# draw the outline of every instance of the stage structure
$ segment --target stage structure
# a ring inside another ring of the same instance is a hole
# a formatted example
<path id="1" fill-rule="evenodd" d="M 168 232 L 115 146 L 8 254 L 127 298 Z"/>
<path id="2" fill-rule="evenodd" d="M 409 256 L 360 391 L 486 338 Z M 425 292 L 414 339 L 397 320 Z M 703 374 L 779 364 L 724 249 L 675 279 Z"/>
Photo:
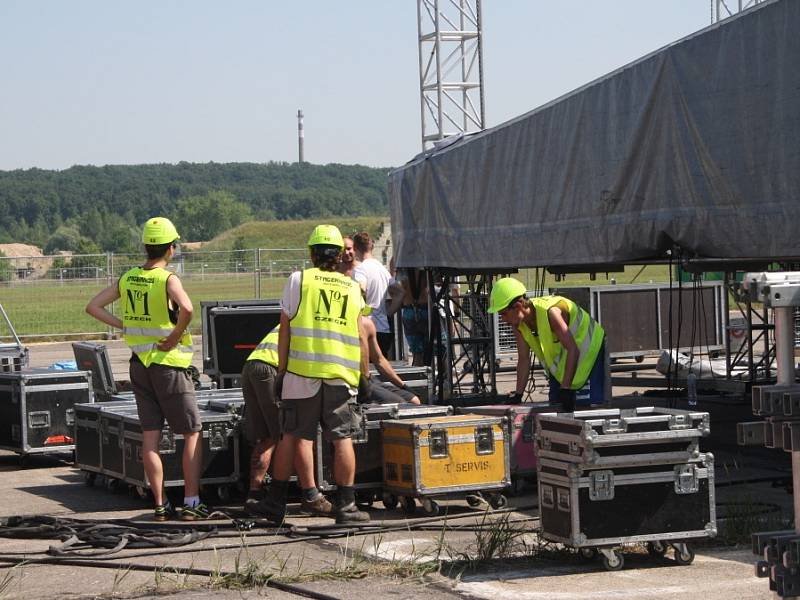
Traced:
<path id="1" fill-rule="evenodd" d="M 423 152 L 451 136 L 482 130 L 485 124 L 483 81 L 481 13 L 481 0 L 417 0 L 422 146 Z"/>
<path id="2" fill-rule="evenodd" d="M 800 87 L 800 36 L 800 1 L 766 0 L 652 53 L 522 116 L 481 132 L 456 135 L 390 173 L 389 189 L 395 260 L 399 268 L 422 268 L 456 276 L 481 273 L 483 294 L 489 293 L 494 275 L 516 269 L 542 267 L 555 274 L 616 272 L 626 265 L 667 264 L 695 273 L 718 271 L 728 273 L 789 268 L 800 260 L 795 223 L 800 222 L 800 108 L 797 92 Z M 770 343 L 770 325 L 750 315 L 752 370 L 766 372 L 752 354 L 752 344 Z M 451 303 L 445 285 L 437 298 L 431 286 L 431 305 Z M 476 383 L 491 394 L 494 381 Z M 491 322 L 485 314 L 474 314 L 475 322 Z M 484 347 L 478 335 L 472 350 Z M 764 362 L 775 353 L 766 348 Z M 489 358 L 471 357 L 478 364 Z"/>

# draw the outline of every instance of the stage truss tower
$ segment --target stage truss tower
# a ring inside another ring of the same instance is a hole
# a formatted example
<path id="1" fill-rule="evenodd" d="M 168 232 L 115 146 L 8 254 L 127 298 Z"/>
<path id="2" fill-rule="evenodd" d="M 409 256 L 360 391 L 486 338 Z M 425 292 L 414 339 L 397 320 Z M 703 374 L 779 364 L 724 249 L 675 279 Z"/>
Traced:
<path id="1" fill-rule="evenodd" d="M 482 130 L 485 126 L 482 53 L 481 0 L 417 0 L 421 111 L 421 138 L 423 151 L 429 149 L 438 141 L 448 137 Z"/>

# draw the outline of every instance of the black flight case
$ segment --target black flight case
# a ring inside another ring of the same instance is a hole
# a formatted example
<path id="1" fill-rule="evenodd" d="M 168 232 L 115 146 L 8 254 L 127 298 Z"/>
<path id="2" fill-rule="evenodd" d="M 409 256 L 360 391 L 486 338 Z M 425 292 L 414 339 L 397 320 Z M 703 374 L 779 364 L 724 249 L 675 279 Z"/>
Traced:
<path id="1" fill-rule="evenodd" d="M 91 374 L 87 371 L 70 371 L 51 369 L 26 369 L 12 372 L 0 371 L 0 448 L 10 450 L 22 455 L 32 454 L 68 452 L 74 450 L 75 404 L 94 402 L 91 387 Z"/>
<path id="2" fill-rule="evenodd" d="M 606 569 L 615 570 L 623 567 L 623 555 L 616 547 L 632 543 L 646 543 L 650 554 L 664 555 L 670 545 L 674 548 L 674 559 L 680 564 L 691 564 L 695 554 L 687 542 L 693 539 L 713 537 L 717 532 L 716 522 L 713 454 L 700 452 L 699 439 L 710 433 L 709 415 L 702 412 L 649 407 L 579 411 L 574 413 L 543 413 L 538 416 L 536 438 L 539 461 L 537 468 L 541 537 L 574 547 L 587 557 L 600 553 Z"/>

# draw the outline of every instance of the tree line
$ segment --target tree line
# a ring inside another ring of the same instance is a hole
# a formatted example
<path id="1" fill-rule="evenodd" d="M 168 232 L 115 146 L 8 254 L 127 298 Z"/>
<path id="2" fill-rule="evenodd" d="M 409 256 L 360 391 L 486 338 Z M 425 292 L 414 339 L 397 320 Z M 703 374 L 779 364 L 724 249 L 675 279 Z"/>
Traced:
<path id="1" fill-rule="evenodd" d="M 379 215 L 388 213 L 386 182 L 388 169 L 356 165 L 292 163 L 210 163 L 200 164 L 182 162 L 176 165 L 168 164 L 120 166 L 77 166 L 61 171 L 36 169 L 0 171 L 0 243 L 20 242 L 40 246 L 47 254 L 62 251 L 84 254 L 110 252 L 138 252 L 141 225 L 151 216 L 162 215 L 173 219 L 185 241 L 207 241 L 222 232 L 248 220 L 283 220 L 338 216 Z"/>

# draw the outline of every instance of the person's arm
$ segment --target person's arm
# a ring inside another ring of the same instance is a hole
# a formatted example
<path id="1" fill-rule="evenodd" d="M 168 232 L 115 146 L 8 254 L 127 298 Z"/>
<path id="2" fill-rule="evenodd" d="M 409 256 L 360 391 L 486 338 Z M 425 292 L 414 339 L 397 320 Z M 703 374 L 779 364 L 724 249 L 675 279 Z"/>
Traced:
<path id="1" fill-rule="evenodd" d="M 166 288 L 168 297 L 178 306 L 178 316 L 177 321 L 171 333 L 157 344 L 158 349 L 162 351 L 168 351 L 176 347 L 184 333 L 188 328 L 193 316 L 193 306 L 191 301 L 185 291 L 179 278 L 173 275 L 167 279 Z"/>
<path id="2" fill-rule="evenodd" d="M 377 341 L 377 336 L 373 334 L 368 337 L 369 359 L 376 367 L 379 372 L 394 385 L 405 390 L 405 383 L 397 374 L 389 362 L 382 353 L 379 345 Z"/>
<path id="3" fill-rule="evenodd" d="M 566 351 L 566 361 L 563 379 L 560 383 L 561 388 L 566 389 L 571 389 L 573 377 L 574 377 L 579 359 L 580 353 L 574 338 L 569 330 L 569 326 L 560 308 L 554 306 L 548 310 L 548 319 L 552 330 L 562 346 Z"/>
<path id="4" fill-rule="evenodd" d="M 123 321 L 104 308 L 120 298 L 118 282 L 107 287 L 94 296 L 85 307 L 85 311 L 94 318 L 108 325 L 123 330 Z"/>
<path id="5" fill-rule="evenodd" d="M 393 315 L 403 306 L 404 292 L 403 286 L 393 279 L 387 289 L 387 313 L 389 317 Z"/>
<path id="6" fill-rule="evenodd" d="M 513 331 L 516 341 L 518 357 L 516 373 L 516 385 L 515 392 L 521 396 L 525 393 L 530 374 L 531 362 L 531 355 L 529 346 L 518 329 L 514 327 Z"/>
<path id="7" fill-rule="evenodd" d="M 365 320 L 360 314 L 358 317 L 358 322 L 359 338 L 361 350 L 360 365 L 360 371 L 365 379 L 369 379 L 369 348 L 367 343 L 364 324 Z"/>

